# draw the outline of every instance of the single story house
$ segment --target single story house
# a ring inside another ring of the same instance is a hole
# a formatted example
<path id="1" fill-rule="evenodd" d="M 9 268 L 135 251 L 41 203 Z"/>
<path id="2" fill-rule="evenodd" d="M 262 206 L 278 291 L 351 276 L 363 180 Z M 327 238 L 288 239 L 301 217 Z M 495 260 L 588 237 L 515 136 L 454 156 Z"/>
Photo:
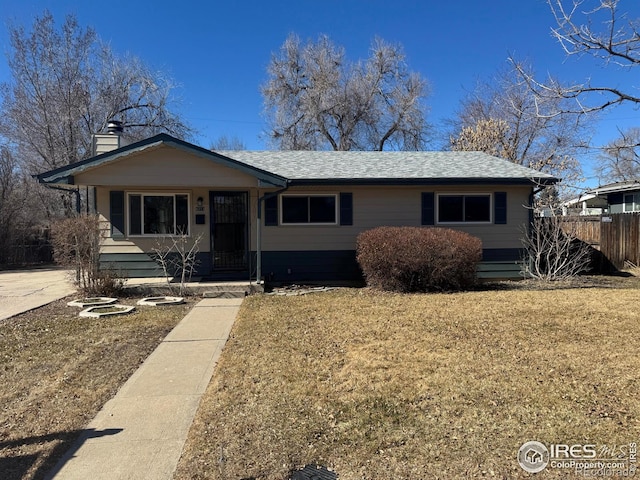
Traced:
<path id="1" fill-rule="evenodd" d="M 479 152 L 211 151 L 163 133 L 129 145 L 120 146 L 118 134 L 100 134 L 95 136 L 96 156 L 37 176 L 45 184 L 94 187 L 96 210 L 104 221 L 106 233 L 100 260 L 125 271 L 130 277 L 157 276 L 158 266 L 150 254 L 161 239 L 182 232 L 192 239 L 200 238 L 196 276 L 214 279 L 263 279 L 282 282 L 358 279 L 362 277 L 355 258 L 356 238 L 360 232 L 379 226 L 442 226 L 465 231 L 483 240 L 483 262 L 515 262 L 520 259 L 523 233 L 532 216 L 530 208 L 535 190 L 558 181 L 555 177 Z"/>
<path id="2" fill-rule="evenodd" d="M 579 196 L 562 203 L 562 216 L 589 216 L 600 215 L 604 213 L 608 213 L 608 204 L 606 196 L 604 197 L 588 192 L 584 192 Z"/>
<path id="3" fill-rule="evenodd" d="M 611 183 L 589 190 L 585 193 L 606 202 L 607 206 L 603 213 L 608 213 L 612 214 L 619 213 L 627 213 L 640 212 L 640 182 L 636 180 L 627 181 Z"/>

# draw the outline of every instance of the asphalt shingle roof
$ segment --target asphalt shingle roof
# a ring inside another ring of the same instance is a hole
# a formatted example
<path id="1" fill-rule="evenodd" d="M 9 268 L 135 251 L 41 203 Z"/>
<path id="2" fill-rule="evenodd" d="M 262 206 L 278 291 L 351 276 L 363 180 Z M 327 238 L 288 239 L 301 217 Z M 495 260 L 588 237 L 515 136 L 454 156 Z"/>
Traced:
<path id="1" fill-rule="evenodd" d="M 404 152 L 396 151 L 374 152 L 349 151 L 345 152 L 327 151 L 218 151 L 217 153 L 252 166 L 292 180 L 381 179 L 501 179 L 505 180 L 514 179 L 522 180 L 535 179 L 554 182 L 554 177 L 481 152 Z"/>
<path id="2" fill-rule="evenodd" d="M 184 150 L 255 176 L 266 184 L 282 186 L 289 182 L 301 184 L 328 183 L 396 184 L 409 183 L 423 184 L 446 183 L 487 183 L 516 184 L 531 183 L 552 184 L 559 180 L 551 175 L 527 168 L 481 152 L 446 152 L 359 151 L 211 151 L 165 134 L 158 135 L 85 160 L 37 175 L 38 180 L 43 183 L 73 183 L 73 176 L 86 170 L 124 159 L 131 155 L 164 146 Z"/>

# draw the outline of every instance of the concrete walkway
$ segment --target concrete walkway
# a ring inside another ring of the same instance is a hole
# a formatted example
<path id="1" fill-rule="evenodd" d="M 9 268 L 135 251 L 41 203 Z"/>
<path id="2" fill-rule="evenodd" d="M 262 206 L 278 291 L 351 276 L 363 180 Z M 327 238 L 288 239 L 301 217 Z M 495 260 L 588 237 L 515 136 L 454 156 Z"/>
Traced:
<path id="1" fill-rule="evenodd" d="M 77 291 L 71 280 L 72 274 L 69 270 L 54 268 L 5 271 L 0 272 L 0 320 L 22 313 L 47 304 L 71 294 Z"/>
<path id="2" fill-rule="evenodd" d="M 202 396 L 208 386 L 219 357 L 228 337 L 243 299 L 205 299 L 200 301 L 172 331 L 87 427 L 86 431 L 47 478 L 59 480 L 142 479 L 159 480 L 172 478 L 190 427 Z"/>

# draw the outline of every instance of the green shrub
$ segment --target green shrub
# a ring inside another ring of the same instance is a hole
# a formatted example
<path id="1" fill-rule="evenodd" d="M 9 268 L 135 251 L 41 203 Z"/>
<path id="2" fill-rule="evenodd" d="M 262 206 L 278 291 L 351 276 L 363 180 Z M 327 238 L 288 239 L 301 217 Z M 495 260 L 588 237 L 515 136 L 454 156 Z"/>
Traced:
<path id="1" fill-rule="evenodd" d="M 363 272 L 366 281 L 369 286 L 386 290 L 402 292 L 450 291 L 469 289 L 476 283 L 476 267 L 482 256 L 482 247 L 481 240 L 464 232 L 441 228 L 393 227 L 380 227 L 360 233 L 357 240 L 357 260 Z"/>

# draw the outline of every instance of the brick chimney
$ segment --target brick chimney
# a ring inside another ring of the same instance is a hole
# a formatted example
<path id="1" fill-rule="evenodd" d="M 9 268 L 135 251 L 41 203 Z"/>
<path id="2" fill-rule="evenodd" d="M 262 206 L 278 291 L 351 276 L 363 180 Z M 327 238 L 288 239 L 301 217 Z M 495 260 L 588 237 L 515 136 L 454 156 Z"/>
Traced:
<path id="1" fill-rule="evenodd" d="M 121 138 L 123 130 L 123 125 L 121 121 L 115 120 L 109 120 L 107 127 L 107 133 L 94 134 L 93 139 L 93 155 L 99 155 L 114 150 L 123 146 L 121 143 Z"/>

